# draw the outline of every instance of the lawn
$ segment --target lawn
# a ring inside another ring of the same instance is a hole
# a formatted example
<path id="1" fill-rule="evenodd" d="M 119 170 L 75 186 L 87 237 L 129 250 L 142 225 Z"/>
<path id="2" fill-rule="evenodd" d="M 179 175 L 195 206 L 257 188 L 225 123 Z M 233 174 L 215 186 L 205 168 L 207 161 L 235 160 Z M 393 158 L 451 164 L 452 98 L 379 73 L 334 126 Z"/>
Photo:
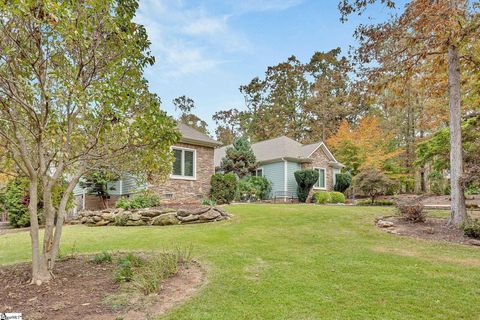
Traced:
<path id="1" fill-rule="evenodd" d="M 206 266 L 208 282 L 195 297 L 166 315 L 164 319 L 480 319 L 480 249 L 461 245 L 431 242 L 390 235 L 375 228 L 372 223 L 374 216 L 391 213 L 391 208 L 294 205 L 239 205 L 227 207 L 235 216 L 231 221 L 211 224 L 165 227 L 100 227 L 70 226 L 65 228 L 62 251 L 95 252 L 106 250 L 159 250 L 176 244 L 193 245 L 195 257 Z M 0 264 L 29 260 L 29 234 L 22 232 L 0 236 Z"/>

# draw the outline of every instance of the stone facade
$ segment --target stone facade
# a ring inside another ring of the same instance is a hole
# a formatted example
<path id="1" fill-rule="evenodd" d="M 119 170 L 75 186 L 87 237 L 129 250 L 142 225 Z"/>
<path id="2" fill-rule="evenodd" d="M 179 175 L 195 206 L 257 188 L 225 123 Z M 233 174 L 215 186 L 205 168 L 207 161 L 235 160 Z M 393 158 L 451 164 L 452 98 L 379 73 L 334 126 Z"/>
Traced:
<path id="1" fill-rule="evenodd" d="M 333 191 L 333 169 L 330 163 L 330 160 L 324 150 L 320 147 L 310 156 L 311 162 L 302 164 L 302 169 L 306 169 L 321 168 L 325 169 L 326 179 L 325 177 L 326 183 L 326 189 L 317 189 L 313 188 L 313 192 L 320 191 Z"/>
<path id="2" fill-rule="evenodd" d="M 164 182 L 154 182 L 149 187 L 149 189 L 159 194 L 162 198 L 162 203 L 199 203 L 203 198 L 207 198 L 210 190 L 210 181 L 211 177 L 214 173 L 214 148 L 210 147 L 183 143 L 179 143 L 172 147 L 177 147 L 196 150 L 196 157 L 195 161 L 196 173 L 195 178 L 180 178 L 170 177 Z"/>

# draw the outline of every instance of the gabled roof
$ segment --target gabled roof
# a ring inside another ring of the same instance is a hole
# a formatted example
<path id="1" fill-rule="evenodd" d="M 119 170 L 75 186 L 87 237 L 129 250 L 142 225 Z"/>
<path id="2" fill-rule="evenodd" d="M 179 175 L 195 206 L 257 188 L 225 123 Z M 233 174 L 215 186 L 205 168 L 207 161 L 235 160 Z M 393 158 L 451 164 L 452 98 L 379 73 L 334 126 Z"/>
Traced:
<path id="1" fill-rule="evenodd" d="M 331 153 L 322 141 L 316 143 L 305 145 L 285 136 L 282 136 L 277 138 L 267 140 L 252 144 L 252 150 L 253 150 L 258 162 L 266 162 L 283 159 L 299 162 L 308 162 L 311 155 L 319 148 L 323 149 L 332 162 L 337 163 L 338 162 Z M 215 166 L 219 166 L 223 157 L 225 156 L 227 148 L 232 147 L 229 145 L 216 149 L 215 150 Z"/>
<path id="2" fill-rule="evenodd" d="M 192 144 L 197 145 L 216 147 L 221 145 L 221 143 L 211 138 L 205 134 L 185 124 L 178 122 L 177 126 L 182 136 L 180 142 Z"/>

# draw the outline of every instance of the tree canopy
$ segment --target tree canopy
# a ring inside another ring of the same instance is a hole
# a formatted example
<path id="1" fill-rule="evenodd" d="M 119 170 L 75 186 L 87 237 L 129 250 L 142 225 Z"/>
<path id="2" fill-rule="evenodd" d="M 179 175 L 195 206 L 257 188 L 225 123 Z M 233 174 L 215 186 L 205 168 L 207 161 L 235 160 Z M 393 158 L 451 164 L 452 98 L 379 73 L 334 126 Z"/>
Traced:
<path id="1" fill-rule="evenodd" d="M 70 193 L 82 175 L 105 166 L 122 171 L 166 177 L 171 169 L 170 145 L 178 140 L 179 134 L 175 128 L 175 122 L 160 109 L 160 99 L 149 91 L 147 82 L 143 77 L 144 68 L 152 64 L 154 59 L 149 50 L 150 44 L 144 27 L 132 21 L 138 6 L 137 0 L 118 1 L 114 0 L 74 2 L 42 1 L 14 1 L 0 3 L 0 137 L 2 171 L 16 172 L 29 180 L 29 210 L 31 225 L 32 253 L 32 282 L 39 283 L 50 280 L 61 237 L 64 217 Z M 41 186 L 45 218 L 45 236 L 40 247 L 37 204 L 39 200 L 38 188 Z M 67 186 L 58 207 L 53 206 L 52 191 L 58 184 Z"/>

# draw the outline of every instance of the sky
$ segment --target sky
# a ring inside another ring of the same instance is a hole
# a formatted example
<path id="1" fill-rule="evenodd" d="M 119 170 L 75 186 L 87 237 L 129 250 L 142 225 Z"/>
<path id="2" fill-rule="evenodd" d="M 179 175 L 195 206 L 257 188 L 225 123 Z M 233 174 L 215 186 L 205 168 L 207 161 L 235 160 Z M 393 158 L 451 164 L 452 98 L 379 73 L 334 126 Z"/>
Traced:
<path id="1" fill-rule="evenodd" d="M 215 112 L 235 107 L 239 109 L 244 109 L 244 100 L 239 90 L 240 86 L 248 83 L 256 76 L 263 77 L 266 68 L 286 60 L 289 56 L 294 55 L 303 62 L 307 62 L 315 51 L 327 51 L 337 47 L 342 48 L 342 53 L 347 55 L 349 46 L 356 44 L 353 35 L 355 27 L 360 23 L 382 22 L 390 11 L 379 6 L 370 9 L 368 16 L 352 16 L 347 23 L 340 23 L 340 14 L 337 7 L 338 0 L 140 0 L 140 5 L 135 21 L 144 25 L 152 43 L 151 49 L 157 63 L 147 69 L 145 75 L 150 85 L 150 90 L 158 94 L 162 100 L 162 108 L 172 116 L 176 116 L 172 101 L 175 97 L 186 95 L 195 101 L 196 108 L 194 112 L 209 124 L 209 130 L 213 133 L 216 126 L 211 117 Z"/>

